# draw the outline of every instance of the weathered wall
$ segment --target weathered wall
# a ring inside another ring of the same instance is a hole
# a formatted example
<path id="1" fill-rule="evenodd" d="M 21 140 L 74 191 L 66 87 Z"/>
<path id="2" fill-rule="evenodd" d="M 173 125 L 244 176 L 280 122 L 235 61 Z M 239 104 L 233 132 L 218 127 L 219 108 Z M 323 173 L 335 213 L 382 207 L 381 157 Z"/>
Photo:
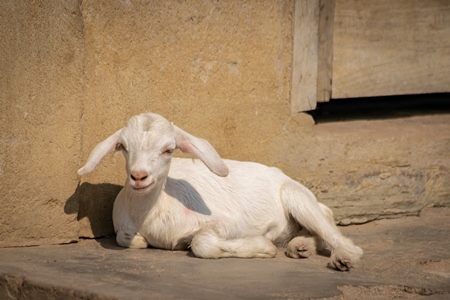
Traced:
<path id="1" fill-rule="evenodd" d="M 407 214 L 413 215 L 426 206 L 435 205 L 450 206 L 450 115 L 431 115 L 427 116 L 394 119 L 321 124 L 314 127 L 314 145 L 308 152 L 311 157 L 304 169 L 308 174 L 300 175 L 299 179 L 314 191 L 318 199 L 331 207 L 341 224 L 365 222 L 379 218 L 396 217 Z M 294 158 L 291 164 L 295 164 Z"/>
<path id="2" fill-rule="evenodd" d="M 293 1 L 128 1 L 90 1 L 60 3 L 37 1 L 32 5 L 15 1 L 1 3 L 1 86 L 2 94 L 0 168 L 1 199 L 0 246 L 65 242 L 84 236 L 100 236 L 112 233 L 111 213 L 112 203 L 124 180 L 124 161 L 120 153 L 108 156 L 94 173 L 80 179 L 76 177 L 76 171 L 86 160 L 93 147 L 122 126 L 130 116 L 147 111 L 160 113 L 188 132 L 208 139 L 223 157 L 255 161 L 277 166 L 312 189 L 321 201 L 332 207 L 340 223 L 361 222 L 379 217 L 415 213 L 424 206 L 436 203 L 449 206 L 450 116 L 442 116 L 366 122 L 335 123 L 316 125 L 309 114 L 291 114 L 289 99 L 291 77 Z"/>
<path id="3" fill-rule="evenodd" d="M 67 198 L 73 193 L 77 185 L 77 178 L 74 172 L 79 165 L 80 139 L 80 116 L 82 104 L 82 78 L 84 62 L 81 15 L 78 1 L 43 1 L 1 1 L 0 6 L 0 96 L 1 101 L 0 120 L 0 246 L 67 242 L 78 239 L 77 207 L 65 207 Z"/>

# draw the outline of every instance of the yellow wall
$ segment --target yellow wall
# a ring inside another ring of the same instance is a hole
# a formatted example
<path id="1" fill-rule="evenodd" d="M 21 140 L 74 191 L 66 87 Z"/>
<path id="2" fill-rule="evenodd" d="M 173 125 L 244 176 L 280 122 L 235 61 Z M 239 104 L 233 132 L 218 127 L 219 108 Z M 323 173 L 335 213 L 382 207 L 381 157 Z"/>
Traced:
<path id="1" fill-rule="evenodd" d="M 432 203 L 448 204 L 448 182 L 450 118 L 445 115 L 433 119 L 397 120 L 343 124 L 316 125 L 309 114 L 290 114 L 293 1 L 94 1 L 23 1 L 0 2 L 1 121 L 0 174 L 0 246 L 9 246 L 69 242 L 81 236 L 99 236 L 111 234 L 111 209 L 114 198 L 124 180 L 124 161 L 120 153 L 109 156 L 92 174 L 80 179 L 75 174 L 95 145 L 121 127 L 131 115 L 149 111 L 161 114 L 188 132 L 208 139 L 223 157 L 260 162 L 278 167 L 313 190 L 321 201 L 332 207 L 341 223 L 360 222 L 380 217 L 414 213 Z M 395 130 L 378 131 L 379 126 Z M 433 134 L 435 126 L 440 126 L 440 132 Z M 426 133 L 417 139 L 424 129 Z"/>
<path id="2" fill-rule="evenodd" d="M 74 173 L 79 164 L 81 135 L 80 118 L 82 112 L 84 55 L 82 38 L 83 30 L 79 5 L 76 1 L 34 1 L 1 1 L 0 6 L 0 87 L 1 99 L 0 132 L 0 245 L 22 245 L 40 243 L 49 243 L 76 240 L 78 235 L 78 225 L 76 221 L 77 207 L 66 208 L 71 214 L 66 214 L 64 210 L 65 202 L 77 186 L 77 177 Z"/>

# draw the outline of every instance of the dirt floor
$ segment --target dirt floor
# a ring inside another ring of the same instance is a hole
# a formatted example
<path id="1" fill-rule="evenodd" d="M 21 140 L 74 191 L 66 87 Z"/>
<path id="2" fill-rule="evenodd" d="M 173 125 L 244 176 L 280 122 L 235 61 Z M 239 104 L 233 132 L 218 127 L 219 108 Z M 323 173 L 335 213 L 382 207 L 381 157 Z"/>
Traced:
<path id="1" fill-rule="evenodd" d="M 342 231 L 364 249 L 365 253 L 361 263 L 349 272 L 340 272 L 327 267 L 328 257 L 318 255 L 305 259 L 298 260 L 287 258 L 281 248 L 275 259 L 230 259 L 208 260 L 193 257 L 191 253 L 183 251 L 169 251 L 153 249 L 136 250 L 119 248 L 113 239 L 83 240 L 76 244 L 56 246 L 0 249 L 0 299 L 221 299 L 407 299 L 450 299 L 450 208 L 425 208 L 419 217 L 407 217 L 399 219 L 375 221 L 364 225 L 341 227 Z"/>

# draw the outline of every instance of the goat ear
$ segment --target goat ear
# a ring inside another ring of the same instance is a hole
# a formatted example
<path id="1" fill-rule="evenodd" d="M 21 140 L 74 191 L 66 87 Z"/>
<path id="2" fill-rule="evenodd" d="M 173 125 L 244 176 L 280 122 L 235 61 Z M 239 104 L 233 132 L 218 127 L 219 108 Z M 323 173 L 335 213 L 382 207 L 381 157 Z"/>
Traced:
<path id="1" fill-rule="evenodd" d="M 112 135 L 103 141 L 98 144 L 93 150 L 90 155 L 85 165 L 81 168 L 77 172 L 79 176 L 85 175 L 93 171 L 95 168 L 106 155 L 115 151 L 122 129 L 120 129 Z"/>
<path id="2" fill-rule="evenodd" d="M 178 127 L 174 125 L 175 136 L 176 140 L 177 147 L 183 152 L 194 156 L 200 159 L 209 169 L 211 171 L 217 175 L 222 177 L 226 177 L 230 171 L 227 166 L 213 147 L 207 140 L 200 138 L 194 136 L 184 131 Z"/>

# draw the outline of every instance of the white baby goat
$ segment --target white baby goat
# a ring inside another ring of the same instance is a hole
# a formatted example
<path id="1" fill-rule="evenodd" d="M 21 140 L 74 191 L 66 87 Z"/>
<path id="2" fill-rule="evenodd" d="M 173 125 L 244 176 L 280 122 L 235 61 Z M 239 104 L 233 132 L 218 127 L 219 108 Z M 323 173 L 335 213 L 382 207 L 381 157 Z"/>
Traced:
<path id="1" fill-rule="evenodd" d="M 121 149 L 126 159 L 127 179 L 114 204 L 113 220 L 119 246 L 134 248 L 146 248 L 150 246 L 166 249 L 186 249 L 190 247 L 196 256 L 204 258 L 240 257 L 272 257 L 276 255 L 278 246 L 287 246 L 287 255 L 294 258 L 307 257 L 321 247 L 323 240 L 331 249 L 331 265 L 340 270 L 348 270 L 363 254 L 363 250 L 343 236 L 334 223 L 331 210 L 317 201 L 314 195 L 306 188 L 277 169 L 255 163 L 227 160 L 223 161 L 212 146 L 205 140 L 188 134 L 159 115 L 148 113 L 132 117 L 124 128 L 119 130 L 95 147 L 85 166 L 78 171 L 79 176 L 90 173 L 108 153 Z M 177 148 L 202 160 L 172 158 L 172 152 Z M 320 239 L 313 238 L 307 232 L 314 234 Z"/>

